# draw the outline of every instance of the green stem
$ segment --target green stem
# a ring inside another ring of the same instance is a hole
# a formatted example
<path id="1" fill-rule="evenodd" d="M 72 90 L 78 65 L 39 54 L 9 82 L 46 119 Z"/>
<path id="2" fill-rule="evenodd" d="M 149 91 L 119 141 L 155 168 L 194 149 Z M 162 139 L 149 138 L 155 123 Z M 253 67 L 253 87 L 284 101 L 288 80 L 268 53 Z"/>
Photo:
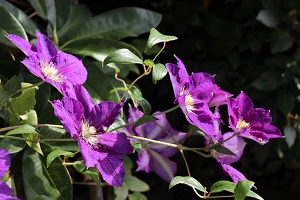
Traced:
<path id="1" fill-rule="evenodd" d="M 31 124 L 31 126 L 36 127 L 40 127 L 47 126 L 55 128 L 63 128 L 63 126 L 61 125 L 45 124 Z M 11 130 L 16 129 L 22 126 L 23 125 L 18 125 L 14 126 L 11 126 L 3 128 L 0 128 L 0 132 L 10 131 Z"/>
<path id="2" fill-rule="evenodd" d="M 235 196 L 233 195 L 226 195 L 222 196 L 209 196 L 205 198 L 211 198 L 209 199 L 216 198 L 231 198 Z"/>
<path id="3" fill-rule="evenodd" d="M 71 138 L 61 138 L 59 139 L 40 139 L 40 142 L 72 142 L 77 141 L 75 139 Z"/>
<path id="4" fill-rule="evenodd" d="M 5 139 L 11 139 L 24 141 L 29 142 L 36 142 L 36 140 L 31 140 L 20 137 L 12 136 L 0 135 L 0 138 Z"/>
<path id="5" fill-rule="evenodd" d="M 176 148 L 178 149 L 179 147 L 180 146 L 175 144 L 164 142 L 158 141 L 142 137 L 137 136 L 127 135 L 128 138 L 132 138 L 135 139 L 149 142 L 157 144 L 159 144 L 171 147 Z"/>
<path id="6" fill-rule="evenodd" d="M 154 58 L 153 61 L 155 61 L 155 60 L 161 52 L 162 52 L 166 45 L 166 41 L 165 43 L 164 41 L 163 46 L 161 49 Z"/>
<path id="7" fill-rule="evenodd" d="M 160 113 L 154 114 L 152 115 L 155 116 L 162 114 L 166 114 L 175 110 L 181 106 L 179 104 L 167 110 L 159 112 Z"/>

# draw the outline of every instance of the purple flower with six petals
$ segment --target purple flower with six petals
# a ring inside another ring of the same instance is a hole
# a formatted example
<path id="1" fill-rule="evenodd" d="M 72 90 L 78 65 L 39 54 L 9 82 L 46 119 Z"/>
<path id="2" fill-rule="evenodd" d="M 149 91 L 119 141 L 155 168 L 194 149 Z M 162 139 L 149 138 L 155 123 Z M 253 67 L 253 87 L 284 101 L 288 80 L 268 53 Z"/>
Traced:
<path id="1" fill-rule="evenodd" d="M 283 136 L 278 128 L 270 124 L 272 120 L 270 115 L 270 111 L 265 110 L 262 108 L 255 108 L 251 99 L 242 91 L 235 99 L 230 99 L 228 106 L 229 121 L 230 127 L 235 131 L 233 132 L 239 133 L 239 137 L 240 136 L 251 139 L 261 144 L 266 144 L 270 138 L 282 138 Z"/>
<path id="2" fill-rule="evenodd" d="M 10 166 L 11 158 L 9 154 L 9 151 L 7 150 L 0 149 L 0 178 L 2 178 L 8 170 Z M 17 200 L 18 198 L 12 196 L 14 193 L 14 191 L 4 182 L 0 180 L 0 199 L 3 200 Z"/>
<path id="3" fill-rule="evenodd" d="M 54 113 L 61 121 L 66 131 L 70 133 L 73 138 L 78 139 L 78 144 L 87 167 L 97 167 L 103 178 L 108 184 L 115 186 L 122 186 L 125 172 L 124 168 L 122 167 L 123 161 L 123 154 L 129 154 L 133 152 L 132 146 L 124 133 L 114 133 L 106 132 L 108 127 L 114 122 L 120 113 L 123 105 L 123 103 L 108 102 L 104 102 L 94 105 L 91 98 L 85 88 L 81 85 L 76 85 L 73 89 L 69 87 L 65 93 L 69 95 L 69 97 L 65 96 L 62 100 L 56 100 L 51 103 L 54 108 Z"/>
<path id="4" fill-rule="evenodd" d="M 169 73 L 175 96 L 175 103 L 179 104 L 189 123 L 195 125 L 208 135 L 210 138 L 210 133 L 214 132 L 214 127 L 213 122 L 217 117 L 211 112 L 210 107 L 213 107 L 226 104 L 228 100 L 232 95 L 229 93 L 220 89 L 214 82 L 214 77 L 210 74 L 201 72 L 192 74 L 193 75 L 189 76 L 184 65 L 180 59 L 175 56 L 177 60 L 177 65 L 171 63 L 167 63 L 166 67 Z"/>
<path id="5" fill-rule="evenodd" d="M 138 155 L 138 159 L 137 161 L 138 167 L 136 171 L 140 171 L 142 170 L 148 173 L 152 171 L 166 181 L 171 181 L 175 174 L 177 169 L 177 164 L 168 158 L 172 156 L 179 150 L 172 147 L 144 141 L 140 141 L 143 148 L 142 153 Z M 125 128 L 128 134 L 142 137 L 158 141 L 166 142 L 171 143 L 182 143 L 186 136 L 186 133 L 180 132 L 173 129 L 167 120 L 165 114 L 158 114 L 159 112 L 154 113 L 157 120 L 153 122 L 148 122 L 137 127 L 133 125 L 128 126 Z M 128 122 L 135 122 L 143 116 L 142 112 L 138 108 L 134 108 L 130 106 L 129 109 L 129 115 Z"/>
<path id="6" fill-rule="evenodd" d="M 49 38 L 39 32 L 36 32 L 37 40 L 35 45 L 31 45 L 28 41 L 16 35 L 12 34 L 8 34 L 7 38 L 17 46 L 27 56 L 22 62 L 27 68 L 31 73 L 40 78 L 46 82 L 51 84 L 61 92 L 63 87 L 65 83 L 69 82 L 76 85 L 79 84 L 83 84 L 86 80 L 87 76 L 87 72 L 81 61 L 73 55 L 68 54 L 61 51 L 57 50 L 55 46 Z"/>

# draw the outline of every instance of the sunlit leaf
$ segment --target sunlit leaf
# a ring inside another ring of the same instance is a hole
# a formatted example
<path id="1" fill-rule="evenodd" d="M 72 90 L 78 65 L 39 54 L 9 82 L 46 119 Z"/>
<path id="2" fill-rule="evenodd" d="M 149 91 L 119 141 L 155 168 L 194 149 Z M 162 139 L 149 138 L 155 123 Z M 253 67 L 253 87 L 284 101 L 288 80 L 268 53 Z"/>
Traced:
<path id="1" fill-rule="evenodd" d="M 272 11 L 265 9 L 261 9 L 256 18 L 258 20 L 264 24 L 265 25 L 269 27 L 276 27 L 279 23 L 279 21 L 272 12 Z"/>
<path id="2" fill-rule="evenodd" d="M 254 184 L 254 182 L 246 180 L 243 180 L 238 182 L 234 191 L 234 200 L 244 200 L 247 195 Z"/>
<path id="3" fill-rule="evenodd" d="M 143 51 L 146 52 L 154 46 L 154 45 L 159 43 L 172 41 L 178 39 L 178 38 L 174 36 L 164 35 L 159 32 L 154 28 L 153 27 L 150 31 L 150 33 L 145 50 Z"/>
<path id="4" fill-rule="evenodd" d="M 128 198 L 130 200 L 147 200 L 147 197 L 143 194 L 139 192 L 134 192 L 130 194 L 129 193 Z"/>
<path id="5" fill-rule="evenodd" d="M 128 49 L 127 49 L 123 48 L 125 49 L 120 49 L 113 52 L 107 56 L 104 60 L 102 64 L 104 66 L 110 63 L 123 64 L 143 64 L 143 60 L 135 54 Z"/>
<path id="6" fill-rule="evenodd" d="M 38 134 L 38 133 L 35 128 L 35 127 L 32 126 L 28 124 L 25 124 L 23 125 L 18 128 L 12 130 L 6 133 L 5 135 L 10 135 L 21 134 L 25 133 L 30 134 Z"/>
<path id="7" fill-rule="evenodd" d="M 175 177 L 171 180 L 171 181 L 169 185 L 169 189 L 175 186 L 176 185 L 180 184 L 184 184 L 194 188 L 200 191 L 205 192 L 207 193 L 206 188 L 203 187 L 195 178 L 188 176 L 177 176 Z"/>
<path id="8" fill-rule="evenodd" d="M 63 155 L 67 157 L 73 157 L 74 155 L 74 153 L 68 151 L 60 150 L 56 150 L 52 151 L 52 152 L 48 154 L 47 159 L 47 168 L 48 168 L 52 161 L 56 158 Z"/>
<path id="9" fill-rule="evenodd" d="M 167 70 L 164 65 L 160 63 L 156 63 L 153 67 L 152 76 L 152 82 L 155 84 L 160 80 L 166 76 L 168 71 Z"/>
<path id="10" fill-rule="evenodd" d="M 126 174 L 124 177 L 124 184 L 125 182 L 129 190 L 137 192 L 145 192 L 149 190 L 150 190 L 150 188 L 148 184 L 134 176 Z"/>

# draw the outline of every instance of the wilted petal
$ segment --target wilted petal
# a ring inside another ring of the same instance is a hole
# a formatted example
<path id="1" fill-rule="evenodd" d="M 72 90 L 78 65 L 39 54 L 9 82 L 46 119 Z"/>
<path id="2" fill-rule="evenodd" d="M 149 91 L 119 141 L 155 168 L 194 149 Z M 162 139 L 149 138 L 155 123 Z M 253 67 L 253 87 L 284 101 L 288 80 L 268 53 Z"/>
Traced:
<path id="1" fill-rule="evenodd" d="M 109 127 L 116 119 L 120 113 L 123 105 L 122 101 L 121 103 L 112 102 L 104 101 L 106 102 L 101 102 L 93 107 L 88 117 L 92 123 L 91 125 L 97 128 L 98 129 L 102 129 L 106 127 Z"/>
<path id="2" fill-rule="evenodd" d="M 7 37 L 10 41 L 14 43 L 23 53 L 27 56 L 31 54 L 33 52 L 31 48 L 32 48 L 32 46 L 28 41 L 17 35 L 12 34 L 8 34 Z"/>
<path id="3" fill-rule="evenodd" d="M 238 181 L 245 180 L 247 180 L 247 178 L 240 172 L 231 166 L 226 164 L 222 164 L 222 166 L 223 170 L 226 175 L 231 177 L 232 180 L 236 183 L 238 183 Z"/>
<path id="4" fill-rule="evenodd" d="M 108 155 L 107 151 L 103 151 L 105 150 L 101 148 L 97 149 L 90 146 L 86 143 L 83 139 L 79 138 L 78 143 L 83 159 L 87 167 L 94 167 L 98 164 L 100 160 L 102 160 Z"/>
<path id="5" fill-rule="evenodd" d="M 57 118 L 61 121 L 63 125 L 65 130 L 70 133 L 73 138 L 77 138 L 80 130 L 80 124 L 81 122 L 84 118 L 84 109 L 83 107 L 77 100 L 65 97 L 61 100 L 63 101 L 57 100 L 55 100 L 51 103 L 54 109 L 54 113 Z"/>
<path id="6" fill-rule="evenodd" d="M 100 134 L 98 138 L 99 138 L 99 143 L 106 146 L 111 148 L 116 151 L 120 153 L 129 154 L 133 152 L 133 149 L 131 145 L 129 140 L 128 140 L 126 135 L 123 133 L 102 133 L 104 134 Z"/>
<path id="7" fill-rule="evenodd" d="M 153 151 L 149 149 L 149 153 L 151 156 L 150 166 L 152 170 L 153 171 L 159 176 L 163 179 L 168 182 L 170 182 L 175 175 L 177 168 L 177 167 L 176 163 L 172 161 L 168 158 L 161 155 L 155 151 Z"/>
<path id="8" fill-rule="evenodd" d="M 123 183 L 123 179 L 125 174 L 125 171 L 123 167 L 122 167 L 124 159 L 123 160 L 123 155 L 116 152 L 112 150 L 107 150 L 108 155 L 103 159 L 100 160 L 100 162 L 98 162 L 97 167 L 99 170 L 104 180 L 109 184 L 113 186 L 120 187 L 121 187 Z"/>

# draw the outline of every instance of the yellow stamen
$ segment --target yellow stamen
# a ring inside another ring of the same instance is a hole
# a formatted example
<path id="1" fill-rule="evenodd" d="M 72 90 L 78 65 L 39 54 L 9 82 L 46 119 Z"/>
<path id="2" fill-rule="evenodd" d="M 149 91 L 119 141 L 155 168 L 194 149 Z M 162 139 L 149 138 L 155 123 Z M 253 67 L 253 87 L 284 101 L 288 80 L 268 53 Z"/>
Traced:
<path id="1" fill-rule="evenodd" d="M 238 120 L 236 127 L 238 130 L 241 130 L 250 126 L 250 123 L 248 123 L 245 121 L 244 121 L 242 117 Z"/>
<path id="2" fill-rule="evenodd" d="M 193 97 L 189 94 L 188 93 L 185 97 L 185 104 L 187 112 L 192 113 L 193 113 L 194 109 L 195 111 L 196 109 L 194 105 L 194 101 Z"/>
<path id="3" fill-rule="evenodd" d="M 58 70 L 54 67 L 54 63 L 52 62 L 47 62 L 42 61 L 38 62 L 40 63 L 40 68 L 44 76 L 48 78 L 57 83 L 62 83 L 64 82 L 64 78 L 62 74 L 58 74 Z"/>

